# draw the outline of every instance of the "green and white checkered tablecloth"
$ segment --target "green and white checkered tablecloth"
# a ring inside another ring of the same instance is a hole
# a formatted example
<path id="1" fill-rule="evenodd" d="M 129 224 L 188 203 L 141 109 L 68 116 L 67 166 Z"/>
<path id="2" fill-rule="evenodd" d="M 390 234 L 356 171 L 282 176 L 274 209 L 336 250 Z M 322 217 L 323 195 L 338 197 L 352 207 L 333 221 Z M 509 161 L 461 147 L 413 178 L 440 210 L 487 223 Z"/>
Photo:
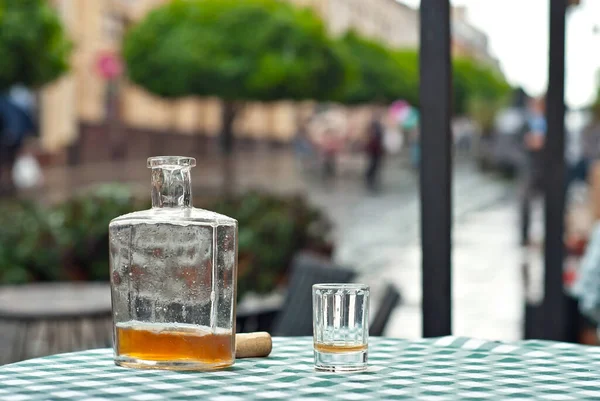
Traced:
<path id="1" fill-rule="evenodd" d="M 369 360 L 370 366 L 367 372 L 347 374 L 315 372 L 313 368 L 312 338 L 275 338 L 273 352 L 269 358 L 237 360 L 234 367 L 223 371 L 191 373 L 124 369 L 113 365 L 111 350 L 101 349 L 40 358 L 0 367 L 0 401 L 51 400 L 110 400 L 119 399 L 140 400 L 204 400 L 208 401 L 263 400 L 404 400 L 415 400 L 600 400 L 600 348 L 579 346 L 571 344 L 534 341 L 511 344 L 452 337 L 414 341 L 371 337 Z"/>

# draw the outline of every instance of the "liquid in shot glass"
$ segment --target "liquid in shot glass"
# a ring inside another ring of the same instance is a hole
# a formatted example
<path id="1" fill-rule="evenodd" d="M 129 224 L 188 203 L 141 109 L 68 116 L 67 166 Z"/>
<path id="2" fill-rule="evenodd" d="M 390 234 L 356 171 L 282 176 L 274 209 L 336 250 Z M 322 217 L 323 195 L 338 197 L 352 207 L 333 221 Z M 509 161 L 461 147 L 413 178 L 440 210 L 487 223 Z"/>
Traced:
<path id="1" fill-rule="evenodd" d="M 367 366 L 368 352 L 368 336 L 369 286 L 362 284 L 315 284 L 313 288 L 313 326 L 315 366 L 316 370 L 348 372 L 365 370 Z"/>

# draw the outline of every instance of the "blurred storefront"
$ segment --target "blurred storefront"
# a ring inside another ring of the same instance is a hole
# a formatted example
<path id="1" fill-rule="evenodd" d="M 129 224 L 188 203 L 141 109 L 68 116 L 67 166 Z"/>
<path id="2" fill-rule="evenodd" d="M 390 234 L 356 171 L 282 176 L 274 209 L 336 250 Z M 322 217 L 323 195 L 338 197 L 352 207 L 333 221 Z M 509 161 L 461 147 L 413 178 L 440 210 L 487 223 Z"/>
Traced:
<path id="1" fill-rule="evenodd" d="M 49 0 L 56 7 L 75 42 L 71 72 L 57 82 L 43 90 L 41 96 L 41 142 L 47 152 L 59 152 L 76 143 L 89 149 L 90 157 L 104 159 L 99 150 L 106 134 L 107 108 L 107 83 L 98 71 L 98 60 L 101 55 L 111 53 L 118 54 L 123 33 L 127 27 L 144 16 L 148 11 L 169 0 Z M 150 95 L 123 80 L 119 86 L 120 92 L 117 109 L 121 130 L 126 130 L 127 139 L 134 148 L 148 149 L 148 143 L 138 145 L 139 141 L 148 142 L 149 134 L 166 134 L 189 140 L 194 136 L 212 139 L 220 132 L 220 100 L 191 98 L 175 101 L 167 101 Z M 289 0 L 301 6 L 313 7 L 323 18 L 332 33 L 340 33 L 350 28 L 397 47 L 417 48 L 419 40 L 419 12 L 393 0 L 371 0 L 367 3 L 361 0 Z M 299 122 L 311 113 L 312 107 L 310 103 L 277 102 L 269 105 L 254 103 L 248 105 L 237 119 L 234 130 L 241 142 L 266 141 L 285 143 L 293 138 Z M 456 51 L 463 53 L 473 47 L 472 54 L 487 54 L 487 40 L 483 34 L 485 47 L 475 41 L 456 40 Z M 365 123 L 369 113 L 364 112 Z"/>

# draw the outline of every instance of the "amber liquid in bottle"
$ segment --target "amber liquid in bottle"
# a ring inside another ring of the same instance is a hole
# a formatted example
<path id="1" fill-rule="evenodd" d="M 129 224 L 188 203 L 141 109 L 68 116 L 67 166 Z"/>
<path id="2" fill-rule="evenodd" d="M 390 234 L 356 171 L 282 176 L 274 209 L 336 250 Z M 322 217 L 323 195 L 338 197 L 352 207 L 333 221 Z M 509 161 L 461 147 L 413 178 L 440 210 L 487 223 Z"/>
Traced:
<path id="1" fill-rule="evenodd" d="M 314 347 L 316 351 L 326 353 L 343 353 L 362 352 L 367 350 L 368 346 L 367 344 L 344 344 L 346 343 L 333 344 L 315 343 Z"/>
<path id="2" fill-rule="evenodd" d="M 234 359 L 232 334 L 214 334 L 198 328 L 180 327 L 157 327 L 153 325 L 141 325 L 116 325 L 116 341 L 119 354 L 134 359 L 153 361 L 196 361 L 216 366 L 220 366 L 232 364 Z"/>

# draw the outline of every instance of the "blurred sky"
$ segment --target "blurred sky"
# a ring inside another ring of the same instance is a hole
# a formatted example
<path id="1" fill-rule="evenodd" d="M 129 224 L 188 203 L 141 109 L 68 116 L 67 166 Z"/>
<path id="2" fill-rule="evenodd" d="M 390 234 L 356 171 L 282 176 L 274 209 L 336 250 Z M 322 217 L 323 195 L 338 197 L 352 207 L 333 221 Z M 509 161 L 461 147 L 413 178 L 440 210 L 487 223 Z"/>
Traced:
<path id="1" fill-rule="evenodd" d="M 452 5 L 463 5 L 467 7 L 468 18 L 472 24 L 488 34 L 490 50 L 500 61 L 503 70 L 510 83 L 523 86 L 530 94 L 537 95 L 546 91 L 548 72 L 549 0 L 452 0 Z M 581 5 L 571 10 L 567 17 L 566 68 L 566 100 L 568 105 L 572 107 L 584 106 L 594 100 L 595 94 L 597 72 L 600 68 L 600 0 L 582 0 Z M 421 0 L 397 0 L 417 8 Z M 594 26 L 599 28 L 596 34 Z"/>

